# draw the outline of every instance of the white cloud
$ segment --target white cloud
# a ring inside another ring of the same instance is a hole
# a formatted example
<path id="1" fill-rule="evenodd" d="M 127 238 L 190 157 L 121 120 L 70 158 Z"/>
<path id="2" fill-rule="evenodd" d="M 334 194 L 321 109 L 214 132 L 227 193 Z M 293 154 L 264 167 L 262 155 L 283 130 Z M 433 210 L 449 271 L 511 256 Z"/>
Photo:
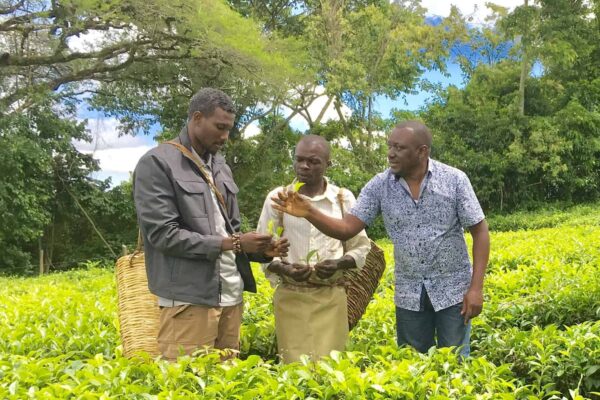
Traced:
<path id="1" fill-rule="evenodd" d="M 132 172 L 141 156 L 154 146 L 139 146 L 137 147 L 129 147 L 98 150 L 93 153 L 93 157 L 99 160 L 102 171 L 107 172 L 125 173 Z"/>
<path id="2" fill-rule="evenodd" d="M 135 147 L 148 144 L 149 138 L 142 136 L 133 136 L 129 135 L 119 136 L 118 128 L 119 124 L 117 120 L 113 118 L 105 118 L 93 119 L 87 119 L 87 127 L 92 137 L 92 142 L 76 141 L 74 143 L 77 149 L 81 151 L 90 152 L 106 149 L 128 147 Z"/>
<path id="3" fill-rule="evenodd" d="M 247 139 L 257 135 L 261 132 L 260 128 L 257 122 L 252 123 L 246 127 L 242 133 L 243 138 Z"/>
<path id="4" fill-rule="evenodd" d="M 455 5 L 461 12 L 465 16 L 473 17 L 471 23 L 478 24 L 486 24 L 485 18 L 491 14 L 490 9 L 486 7 L 485 3 L 489 1 L 473 0 L 448 1 L 432 0 L 422 0 L 421 5 L 428 10 L 426 15 L 434 15 L 444 17 L 448 17 L 452 5 Z M 517 6 L 524 4 L 523 0 L 494 0 L 493 3 L 511 9 Z"/>
<path id="5" fill-rule="evenodd" d="M 128 179 L 129 173 L 133 171 L 140 157 L 153 147 L 153 140 L 144 136 L 119 136 L 118 131 L 118 121 L 112 118 L 104 119 L 88 119 L 87 127 L 92 137 L 92 142 L 74 141 L 75 147 L 80 151 L 87 154 L 92 154 L 93 158 L 99 160 L 101 172 L 94 174 L 97 178 L 102 179 L 110 176 L 112 179 L 112 184 L 117 185 L 122 181 Z"/>

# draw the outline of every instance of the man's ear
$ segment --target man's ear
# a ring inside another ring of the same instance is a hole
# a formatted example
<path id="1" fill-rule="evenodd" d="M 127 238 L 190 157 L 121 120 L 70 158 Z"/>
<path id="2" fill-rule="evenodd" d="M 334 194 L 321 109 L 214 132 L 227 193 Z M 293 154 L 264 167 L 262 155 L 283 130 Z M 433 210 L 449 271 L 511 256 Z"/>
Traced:
<path id="1" fill-rule="evenodd" d="M 198 123 L 204 118 L 204 114 L 200 111 L 195 111 L 192 116 L 192 121 L 196 123 Z"/>
<path id="2" fill-rule="evenodd" d="M 327 164 L 328 167 L 332 166 L 332 164 L 331 160 L 329 160 L 328 159 Z"/>

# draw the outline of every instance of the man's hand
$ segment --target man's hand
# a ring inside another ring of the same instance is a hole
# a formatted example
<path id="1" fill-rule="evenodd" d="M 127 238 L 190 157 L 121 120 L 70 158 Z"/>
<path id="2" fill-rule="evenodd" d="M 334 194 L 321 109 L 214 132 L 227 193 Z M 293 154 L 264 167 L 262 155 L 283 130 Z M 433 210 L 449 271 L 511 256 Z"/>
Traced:
<path id="1" fill-rule="evenodd" d="M 294 263 L 289 266 L 284 273 L 289 276 L 293 279 L 299 282 L 306 281 L 310 276 L 313 270 L 309 265 L 304 264 Z"/>
<path id="2" fill-rule="evenodd" d="M 324 279 L 330 278 L 340 268 L 339 263 L 340 259 L 328 259 L 317 263 L 314 267 L 316 273 L 319 278 Z"/>
<path id="3" fill-rule="evenodd" d="M 274 203 L 273 206 L 276 210 L 284 212 L 297 217 L 304 217 L 308 216 L 312 208 L 311 203 L 296 192 L 284 190 L 277 193 L 277 197 L 271 197 L 271 199 Z"/>
<path id="4" fill-rule="evenodd" d="M 271 247 L 266 250 L 264 254 L 268 257 L 286 257 L 288 252 L 289 246 L 289 242 L 287 238 L 280 238 L 279 240 L 271 242 Z"/>
<path id="5" fill-rule="evenodd" d="M 476 317 L 481 313 L 483 306 L 483 294 L 481 290 L 473 289 L 470 288 L 464 296 L 463 300 L 463 304 L 461 314 L 464 318 L 465 326 L 469 321 L 470 319 Z"/>
<path id="6" fill-rule="evenodd" d="M 299 282 L 306 281 L 309 277 L 313 270 L 309 265 L 293 263 L 293 264 L 280 260 L 276 260 L 269 264 L 268 269 L 270 271 L 282 275 L 286 275 Z"/>
<path id="7" fill-rule="evenodd" d="M 248 232 L 240 235 L 240 240 L 241 246 L 243 251 L 247 253 L 265 253 L 271 246 L 272 238 L 270 235 L 257 233 L 258 232 Z"/>
<path id="8" fill-rule="evenodd" d="M 353 257 L 349 255 L 345 255 L 338 259 L 330 259 L 322 261 L 316 264 L 314 268 L 318 277 L 322 279 L 326 279 L 331 277 L 338 270 L 344 270 L 354 268 L 356 267 L 356 263 Z"/>

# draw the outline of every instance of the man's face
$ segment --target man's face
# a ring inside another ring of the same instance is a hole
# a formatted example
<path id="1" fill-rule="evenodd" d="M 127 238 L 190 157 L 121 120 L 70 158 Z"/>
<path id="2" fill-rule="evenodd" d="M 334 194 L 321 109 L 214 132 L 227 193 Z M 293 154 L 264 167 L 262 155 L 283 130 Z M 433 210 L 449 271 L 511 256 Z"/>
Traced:
<path id="1" fill-rule="evenodd" d="M 299 143 L 296 147 L 293 166 L 298 181 L 311 185 L 319 184 L 322 180 L 324 174 L 329 162 L 326 149 L 321 145 L 317 143 L 313 143 L 304 141 Z"/>
<path id="2" fill-rule="evenodd" d="M 388 138 L 388 159 L 390 168 L 393 173 L 402 176 L 407 175 L 418 167 L 427 153 L 427 147 L 419 143 L 411 128 L 397 128 L 392 131 Z"/>
<path id="3" fill-rule="evenodd" d="M 203 150 L 213 154 L 217 153 L 224 145 L 228 139 L 229 135 L 229 131 L 233 128 L 235 119 L 235 114 L 226 111 L 221 108 L 217 107 L 211 115 L 206 115 L 198 111 L 194 113 L 189 128 L 190 137 L 195 148 L 199 146 Z"/>

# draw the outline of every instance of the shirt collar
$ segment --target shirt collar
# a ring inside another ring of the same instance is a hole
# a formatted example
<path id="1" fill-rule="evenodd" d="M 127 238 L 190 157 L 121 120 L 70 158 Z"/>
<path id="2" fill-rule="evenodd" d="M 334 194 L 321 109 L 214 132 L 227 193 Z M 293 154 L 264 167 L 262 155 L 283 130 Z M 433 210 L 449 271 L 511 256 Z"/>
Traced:
<path id="1" fill-rule="evenodd" d="M 436 164 L 438 162 L 430 158 L 428 158 L 428 161 L 427 174 L 424 180 L 424 181 L 429 179 L 433 175 L 434 175 L 437 169 Z M 396 177 L 394 173 L 392 172 L 390 168 L 387 169 L 388 176 L 388 180 L 391 180 L 396 181 Z"/>

